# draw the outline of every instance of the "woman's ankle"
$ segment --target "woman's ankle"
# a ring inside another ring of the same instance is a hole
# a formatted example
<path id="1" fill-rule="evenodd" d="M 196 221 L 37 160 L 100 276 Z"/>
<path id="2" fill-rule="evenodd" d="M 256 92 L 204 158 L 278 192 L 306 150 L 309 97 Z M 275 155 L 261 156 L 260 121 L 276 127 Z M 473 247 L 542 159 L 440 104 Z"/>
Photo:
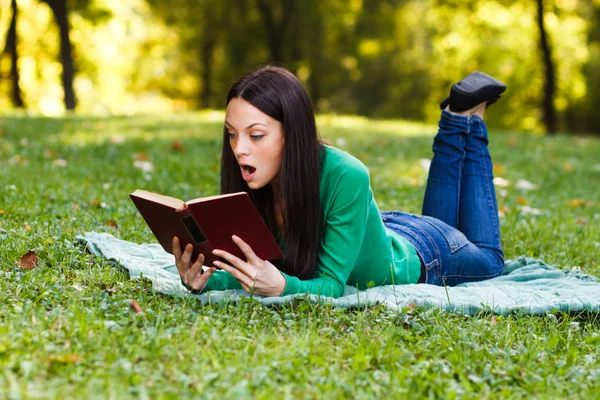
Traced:
<path id="1" fill-rule="evenodd" d="M 450 105 L 446 106 L 445 111 L 447 111 L 452 114 L 456 115 L 465 116 L 469 117 L 475 115 L 481 118 L 482 119 L 484 119 L 484 116 L 486 108 L 486 102 L 484 102 L 470 109 L 460 112 L 450 111 Z"/>

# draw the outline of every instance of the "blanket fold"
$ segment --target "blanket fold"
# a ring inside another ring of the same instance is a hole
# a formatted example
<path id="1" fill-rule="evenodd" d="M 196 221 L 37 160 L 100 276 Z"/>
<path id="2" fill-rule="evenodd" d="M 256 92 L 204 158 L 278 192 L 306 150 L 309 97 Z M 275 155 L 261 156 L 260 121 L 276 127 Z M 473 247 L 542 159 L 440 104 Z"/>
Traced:
<path id="1" fill-rule="evenodd" d="M 361 307 L 379 304 L 398 311 L 411 305 L 430 307 L 472 315 L 483 310 L 501 315 L 517 311 L 537 315 L 556 311 L 569 312 L 587 311 L 600 313 L 600 282 L 594 277 L 583 273 L 575 268 L 558 269 L 538 259 L 521 257 L 506 261 L 504 275 L 486 281 L 467 283 L 448 288 L 422 284 L 380 286 L 361 291 L 347 285 L 343 296 L 336 299 L 317 295 L 299 294 L 282 297 L 270 297 L 252 296 L 258 301 L 266 305 L 287 303 L 297 297 L 306 298 L 313 302 L 325 302 L 337 307 Z M 179 296 L 192 296 L 203 302 L 231 302 L 250 295 L 242 290 L 216 291 L 194 296 L 182 286 L 172 255 L 165 252 L 159 244 L 137 244 L 119 239 L 107 233 L 88 232 L 75 238 L 86 247 L 89 252 L 125 269 L 132 279 L 143 277 L 150 279 L 155 290 L 161 293 Z"/>

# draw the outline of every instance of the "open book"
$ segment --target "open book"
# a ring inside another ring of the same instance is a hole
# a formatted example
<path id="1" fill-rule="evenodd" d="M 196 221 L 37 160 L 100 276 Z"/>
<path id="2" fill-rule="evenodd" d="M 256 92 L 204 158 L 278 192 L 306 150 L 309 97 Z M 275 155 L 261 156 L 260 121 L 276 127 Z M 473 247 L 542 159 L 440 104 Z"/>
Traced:
<path id="1" fill-rule="evenodd" d="M 244 260 L 245 256 L 231 238 L 235 234 L 250 246 L 258 257 L 264 260 L 282 259 L 283 255 L 272 235 L 246 192 L 241 192 L 195 199 L 185 202 L 178 199 L 142 190 L 136 190 L 130 197 L 165 251 L 172 253 L 172 240 L 175 235 L 179 238 L 182 249 L 189 243 L 193 244 L 192 263 L 201 252 L 205 257 L 204 265 L 209 266 L 218 258 L 212 255 L 213 249 L 224 250 Z"/>

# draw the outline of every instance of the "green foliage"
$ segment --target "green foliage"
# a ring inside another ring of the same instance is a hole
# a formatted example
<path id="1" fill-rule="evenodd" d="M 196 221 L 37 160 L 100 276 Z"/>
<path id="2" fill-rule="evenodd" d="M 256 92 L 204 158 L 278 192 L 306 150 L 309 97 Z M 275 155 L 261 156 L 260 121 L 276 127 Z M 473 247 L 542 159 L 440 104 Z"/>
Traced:
<path id="1" fill-rule="evenodd" d="M 600 321 L 596 314 L 495 317 L 484 313 L 473 318 L 431 310 L 408 308 L 397 314 L 378 307 L 355 310 L 336 309 L 299 300 L 286 306 L 266 308 L 251 299 L 230 305 L 199 305 L 195 300 L 155 294 L 145 280 L 129 280 L 121 270 L 89 255 L 73 243 L 75 235 L 87 231 L 104 231 L 134 242 L 151 242 L 155 240 L 126 195 L 139 187 L 187 199 L 215 193 L 218 189 L 218 161 L 223 113 L 207 112 L 199 114 L 105 118 L 32 118 L 13 116 L 4 118 L 0 126 L 0 342 L 0 397 L 13 398 L 184 398 L 424 398 L 596 398 L 600 392 Z M 591 138 L 560 135 L 551 139 L 518 133 L 491 131 L 491 144 L 497 175 L 512 182 L 507 188 L 498 187 L 504 248 L 508 259 L 519 255 L 542 256 L 548 263 L 581 267 L 584 272 L 600 275 L 600 241 L 600 165 L 597 158 L 600 142 Z M 321 116 L 318 122 L 323 138 L 357 155 L 369 168 L 379 207 L 419 213 L 426 176 L 418 159 L 429 158 L 434 126 L 397 121 L 373 121 L 362 118 Z M 29 250 L 36 250 L 40 268 L 23 271 L 16 263 Z M 524 178 L 538 185 L 538 190 L 518 189 L 516 181 Z M 141 305 L 145 315 L 136 315 L 130 310 L 129 298 Z M 538 216 L 522 205 L 541 210 Z"/>
<path id="2" fill-rule="evenodd" d="M 543 75 L 534 1 L 472 0 L 443 1 L 343 0 L 185 0 L 161 1 L 73 0 L 69 2 L 76 69 L 75 88 L 81 111 L 94 114 L 146 112 L 192 108 L 222 108 L 227 89 L 234 79 L 259 66 L 275 61 L 291 69 L 306 84 L 318 111 L 357 114 L 378 118 L 398 117 L 435 122 L 438 103 L 447 95 L 450 85 L 474 70 L 482 70 L 505 81 L 509 88 L 498 108 L 502 111 L 491 119 L 495 126 L 539 132 Z M 557 93 L 555 101 L 561 128 L 570 131 L 599 132 L 600 120 L 595 111 L 600 103 L 600 46 L 598 30 L 600 11 L 597 1 L 573 0 L 546 4 L 545 19 L 557 72 Z M 57 30 L 47 6 L 38 1 L 21 0 L 18 26 L 21 81 L 26 104 L 32 109 L 49 115 L 62 114 Z M 0 83 L 0 107 L 9 108 L 10 82 L 3 79 Z M 0 32 L 6 32 L 11 15 L 9 7 L 0 14 Z M 0 57 L 0 74 L 7 77 L 11 61 L 7 54 Z"/>

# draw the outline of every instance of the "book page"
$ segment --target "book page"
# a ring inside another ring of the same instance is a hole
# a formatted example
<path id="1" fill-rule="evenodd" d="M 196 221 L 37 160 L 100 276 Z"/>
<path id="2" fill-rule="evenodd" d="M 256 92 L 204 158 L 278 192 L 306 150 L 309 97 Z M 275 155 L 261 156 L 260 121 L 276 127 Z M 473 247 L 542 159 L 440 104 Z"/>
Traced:
<path id="1" fill-rule="evenodd" d="M 185 203 L 189 205 L 219 198 L 223 198 L 228 197 L 237 196 L 243 193 L 245 194 L 245 192 L 235 192 L 237 193 L 232 193 L 220 195 L 211 196 L 194 199 L 190 200 Z"/>
<path id="2" fill-rule="evenodd" d="M 131 195 L 141 198 L 171 207 L 179 210 L 186 208 L 186 203 L 179 199 L 143 190 L 138 189 Z"/>

